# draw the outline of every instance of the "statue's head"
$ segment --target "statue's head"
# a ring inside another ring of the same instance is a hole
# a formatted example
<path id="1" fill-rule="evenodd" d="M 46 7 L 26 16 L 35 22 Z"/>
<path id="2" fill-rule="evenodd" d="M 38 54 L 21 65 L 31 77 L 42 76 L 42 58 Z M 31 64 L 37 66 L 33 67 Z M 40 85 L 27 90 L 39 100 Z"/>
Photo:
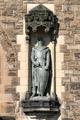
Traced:
<path id="1" fill-rule="evenodd" d="M 43 45 L 43 37 L 38 37 L 37 41 L 38 45 Z"/>

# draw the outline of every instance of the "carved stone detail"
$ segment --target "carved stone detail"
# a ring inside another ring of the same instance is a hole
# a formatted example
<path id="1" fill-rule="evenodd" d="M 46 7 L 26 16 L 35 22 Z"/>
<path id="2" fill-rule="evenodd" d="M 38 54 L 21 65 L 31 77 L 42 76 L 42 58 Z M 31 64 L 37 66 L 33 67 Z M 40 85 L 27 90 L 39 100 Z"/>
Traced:
<path id="1" fill-rule="evenodd" d="M 44 31 L 47 32 L 51 32 L 54 36 L 54 41 L 56 37 L 57 38 L 58 37 L 59 25 L 57 17 L 52 13 L 54 12 L 52 12 L 48 9 L 42 5 L 39 5 L 33 9 L 29 12 L 30 13 L 25 16 L 26 24 L 26 30 L 27 34 L 29 29 L 31 31 L 32 30 L 34 32 L 36 32 L 38 27 L 43 26 L 44 27 Z"/>

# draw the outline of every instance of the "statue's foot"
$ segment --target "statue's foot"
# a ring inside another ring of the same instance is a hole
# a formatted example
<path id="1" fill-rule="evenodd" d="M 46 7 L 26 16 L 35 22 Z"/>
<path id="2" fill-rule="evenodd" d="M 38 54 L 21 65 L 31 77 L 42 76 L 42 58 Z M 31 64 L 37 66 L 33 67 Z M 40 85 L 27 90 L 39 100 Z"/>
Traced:
<path id="1" fill-rule="evenodd" d="M 31 98 L 36 96 L 35 92 L 34 94 L 32 94 Z"/>
<path id="2" fill-rule="evenodd" d="M 49 92 L 48 94 L 47 92 L 47 97 L 50 98 Z"/>

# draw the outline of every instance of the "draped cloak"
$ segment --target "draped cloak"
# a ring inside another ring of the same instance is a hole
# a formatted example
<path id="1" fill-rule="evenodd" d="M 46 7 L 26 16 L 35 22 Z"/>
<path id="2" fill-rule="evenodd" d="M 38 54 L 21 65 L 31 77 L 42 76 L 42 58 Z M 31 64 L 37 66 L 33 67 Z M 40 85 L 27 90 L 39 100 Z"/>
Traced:
<path id="1" fill-rule="evenodd" d="M 37 87 L 37 94 L 45 95 L 44 94 L 44 93 L 46 89 L 48 83 L 49 75 L 49 69 L 45 69 L 45 66 L 47 66 L 49 67 L 50 62 L 49 64 L 50 60 L 50 51 L 48 47 L 44 46 L 43 45 L 40 49 L 37 47 L 33 47 L 32 50 L 31 56 L 34 60 L 34 61 L 39 63 L 39 66 L 36 66 L 33 62 L 32 60 L 32 93 L 36 92 L 35 91 L 35 87 Z"/>

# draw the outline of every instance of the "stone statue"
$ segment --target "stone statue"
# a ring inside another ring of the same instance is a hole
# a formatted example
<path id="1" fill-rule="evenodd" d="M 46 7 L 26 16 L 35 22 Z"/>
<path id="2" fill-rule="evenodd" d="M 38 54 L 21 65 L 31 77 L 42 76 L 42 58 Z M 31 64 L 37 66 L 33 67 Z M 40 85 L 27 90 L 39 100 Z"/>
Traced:
<path id="1" fill-rule="evenodd" d="M 43 45 L 43 38 L 41 37 L 39 37 L 37 41 L 38 45 L 38 46 L 32 48 L 31 58 L 32 64 L 32 94 L 31 98 L 35 97 L 36 96 L 41 96 L 39 97 L 47 96 L 48 98 L 49 94 L 47 92 L 46 95 L 44 95 L 48 84 L 49 77 L 49 73 L 50 59 L 50 52 L 49 48 Z"/>

